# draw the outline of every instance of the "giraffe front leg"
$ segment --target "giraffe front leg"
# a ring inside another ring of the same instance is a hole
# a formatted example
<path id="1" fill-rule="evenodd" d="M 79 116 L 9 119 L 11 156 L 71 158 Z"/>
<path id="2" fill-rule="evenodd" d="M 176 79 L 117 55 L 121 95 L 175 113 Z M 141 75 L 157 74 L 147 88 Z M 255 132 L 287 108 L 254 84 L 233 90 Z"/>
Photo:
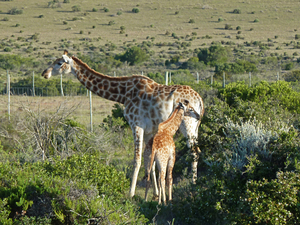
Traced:
<path id="1" fill-rule="evenodd" d="M 134 169 L 131 183 L 130 190 L 130 197 L 133 197 L 135 193 L 136 186 L 137 180 L 138 175 L 141 164 L 142 151 L 143 139 L 144 130 L 142 128 L 138 127 L 136 127 L 133 131 L 135 146 L 134 165 Z"/>

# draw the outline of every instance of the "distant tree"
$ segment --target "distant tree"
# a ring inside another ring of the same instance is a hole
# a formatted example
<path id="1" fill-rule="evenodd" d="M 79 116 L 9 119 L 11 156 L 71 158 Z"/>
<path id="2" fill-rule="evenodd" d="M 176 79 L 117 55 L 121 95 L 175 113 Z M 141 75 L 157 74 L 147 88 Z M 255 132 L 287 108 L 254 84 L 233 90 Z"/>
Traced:
<path id="1" fill-rule="evenodd" d="M 140 10 L 137 8 L 133 8 L 132 11 L 134 13 L 139 13 Z"/>
<path id="2" fill-rule="evenodd" d="M 72 10 L 73 12 L 77 12 L 81 11 L 81 10 L 80 6 L 76 5 L 74 6 L 72 6 Z"/>
<path id="3" fill-rule="evenodd" d="M 213 45 L 208 48 L 202 49 L 201 50 L 198 54 L 199 61 L 203 61 L 206 65 L 214 66 L 218 63 L 222 63 L 220 64 L 227 62 L 230 57 L 232 56 L 232 52 L 230 48 L 228 47 L 224 47 L 220 45 Z"/>
<path id="4" fill-rule="evenodd" d="M 147 52 L 142 49 L 136 46 L 129 48 L 125 53 L 116 56 L 116 59 L 118 59 L 123 62 L 127 61 L 129 64 L 130 65 L 135 65 L 145 61 L 149 58 L 148 57 Z"/>

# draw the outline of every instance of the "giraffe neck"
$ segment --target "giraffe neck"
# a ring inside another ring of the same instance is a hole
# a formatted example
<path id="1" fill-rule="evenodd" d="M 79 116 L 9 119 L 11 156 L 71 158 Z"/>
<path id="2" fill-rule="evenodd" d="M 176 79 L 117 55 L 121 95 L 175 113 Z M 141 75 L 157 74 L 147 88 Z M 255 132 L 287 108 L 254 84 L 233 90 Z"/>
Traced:
<path id="1" fill-rule="evenodd" d="M 73 62 L 71 65 L 71 71 L 84 86 L 95 94 L 106 99 L 118 102 L 124 104 L 125 100 L 126 100 L 125 96 L 127 85 L 126 79 L 119 78 L 107 76 L 103 74 L 99 73 L 92 69 L 86 64 L 77 58 L 73 56 Z"/>
<path id="2" fill-rule="evenodd" d="M 171 116 L 165 121 L 160 124 L 158 129 L 160 130 L 157 132 L 162 132 L 165 134 L 171 135 L 173 136 L 175 134 L 179 127 L 182 121 L 184 115 L 184 111 L 183 109 L 175 108 L 175 109 Z"/>

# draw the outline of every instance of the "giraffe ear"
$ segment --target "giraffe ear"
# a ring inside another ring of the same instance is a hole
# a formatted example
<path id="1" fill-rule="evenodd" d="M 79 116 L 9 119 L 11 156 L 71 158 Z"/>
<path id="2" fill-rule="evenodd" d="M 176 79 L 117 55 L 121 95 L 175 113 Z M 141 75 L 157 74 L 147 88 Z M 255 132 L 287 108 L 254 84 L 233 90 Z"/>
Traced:
<path id="1" fill-rule="evenodd" d="M 70 62 L 70 58 L 66 55 L 65 54 L 62 56 L 65 62 L 69 63 Z"/>

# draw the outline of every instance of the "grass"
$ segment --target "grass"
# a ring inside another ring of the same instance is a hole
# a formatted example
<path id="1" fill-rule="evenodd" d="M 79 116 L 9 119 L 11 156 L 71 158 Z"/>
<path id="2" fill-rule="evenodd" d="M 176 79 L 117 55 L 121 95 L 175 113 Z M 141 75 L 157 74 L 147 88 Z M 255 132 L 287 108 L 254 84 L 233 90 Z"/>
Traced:
<path id="1" fill-rule="evenodd" d="M 298 28 L 300 16 L 297 12 L 298 1 L 282 1 L 276 0 L 258 1 L 239 1 L 235 0 L 227 1 L 213 0 L 206 3 L 191 1 L 161 1 L 157 2 L 141 0 L 138 4 L 132 0 L 121 2 L 114 0 L 103 3 L 90 0 L 83 1 L 73 0 L 68 3 L 55 3 L 53 8 L 48 6 L 48 1 L 44 2 L 30 0 L 26 1 L 15 0 L 1 2 L 0 25 L 1 31 L 0 40 L 10 40 L 13 44 L 19 43 L 22 47 L 13 49 L 12 53 L 17 52 L 23 52 L 26 47 L 30 46 L 37 49 L 29 55 L 50 54 L 57 54 L 57 50 L 65 47 L 62 40 L 70 42 L 68 49 L 72 50 L 74 44 L 82 45 L 85 41 L 96 46 L 111 43 L 122 46 L 126 43 L 133 43 L 133 38 L 137 44 L 148 39 L 146 37 L 155 37 L 155 42 L 175 42 L 174 38 L 170 35 L 165 35 L 168 30 L 170 34 L 174 33 L 184 41 L 186 36 L 196 32 L 196 39 L 192 41 L 191 50 L 205 44 L 209 44 L 213 41 L 228 40 L 229 35 L 235 43 L 242 43 L 246 41 L 260 41 L 267 42 L 268 38 L 273 39 L 277 35 L 276 44 L 269 50 L 280 53 L 287 52 L 292 54 L 295 50 L 284 46 L 279 50 L 274 50 L 283 43 L 293 41 Z M 234 27 L 241 26 L 243 39 L 236 39 L 236 30 L 224 30 L 226 23 Z M 11 15 L 7 12 L 15 7 L 22 9 L 23 13 L 19 15 Z M 72 11 L 72 6 L 79 6 L 81 10 L 77 12 Z M 120 34 L 120 26 L 126 26 L 125 33 Z M 231 13 L 236 8 L 241 9 L 241 14 Z M 88 48 L 81 47 L 78 52 L 90 51 Z M 139 8 L 140 13 L 132 13 L 132 8 Z M 155 47 L 153 51 L 158 52 L 164 48 Z M 206 35 L 210 35 L 213 39 L 202 39 Z M 30 39 L 34 34 L 38 34 L 36 39 Z M 219 23 L 218 19 L 223 17 L 224 21 Z M 114 21 L 113 25 L 108 25 L 110 21 Z M 104 8 L 110 9 L 105 13 Z M 2 21 L 6 17 L 9 21 Z M 188 23 L 192 19 L 195 23 Z M 19 41 L 23 37 L 26 41 Z M 259 22 L 253 23 L 256 18 Z M 118 15 L 119 11 L 123 13 Z"/>
<path id="2" fill-rule="evenodd" d="M 22 106 L 28 107 L 33 111 L 42 111 L 46 112 L 50 114 L 56 112 L 60 105 L 63 104 L 68 108 L 75 106 L 76 109 L 72 112 L 71 117 L 75 119 L 78 122 L 88 127 L 90 126 L 90 111 L 89 98 L 86 96 L 73 96 L 63 97 L 59 96 L 55 97 L 38 97 L 16 96 L 11 96 L 10 101 L 11 102 L 10 109 L 10 115 L 18 115 L 22 110 Z M 100 124 L 107 115 L 111 115 L 111 111 L 115 102 L 104 99 L 97 96 L 93 95 L 92 100 L 92 104 L 93 122 L 94 126 Z M 8 97 L 0 94 L 0 114 L 8 114 Z"/>

